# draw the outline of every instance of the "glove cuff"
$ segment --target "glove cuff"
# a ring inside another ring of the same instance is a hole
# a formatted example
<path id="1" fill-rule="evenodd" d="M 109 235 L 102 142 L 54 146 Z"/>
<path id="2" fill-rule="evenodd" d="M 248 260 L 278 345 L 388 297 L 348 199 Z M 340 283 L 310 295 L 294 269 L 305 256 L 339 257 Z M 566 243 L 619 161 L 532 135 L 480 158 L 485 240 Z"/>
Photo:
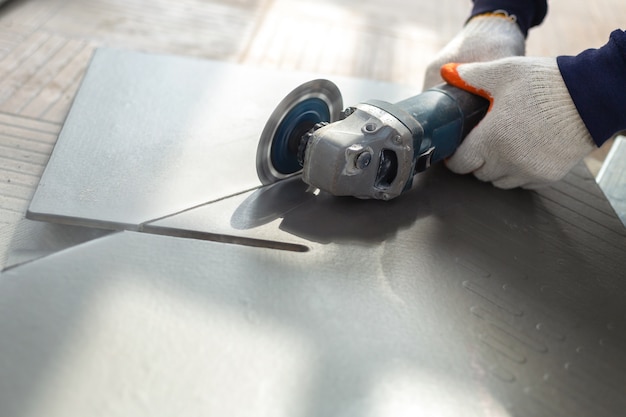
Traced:
<path id="1" fill-rule="evenodd" d="M 514 17 L 509 16 L 506 12 L 494 12 L 475 16 L 468 21 L 463 29 L 463 34 L 469 38 L 484 39 L 485 43 L 490 43 L 492 48 L 499 48 L 503 50 L 507 50 L 507 54 L 497 54 L 503 56 L 521 56 L 525 54 L 525 37 L 516 22 Z M 475 45 L 479 48 L 481 46 Z"/>
<path id="2" fill-rule="evenodd" d="M 517 23 L 524 37 L 526 37 L 530 28 L 539 25 L 546 16 L 548 7 L 547 0 L 528 0 L 524 1 L 516 0 L 473 0 L 474 4 L 471 15 L 474 16 L 500 9 L 505 10 L 508 14 L 517 16 Z"/>
<path id="3" fill-rule="evenodd" d="M 624 97 L 626 97 L 626 32 L 616 29 L 611 35 L 608 43 L 599 49 L 589 49 L 576 56 L 559 56 L 557 61 L 565 83 L 580 114 L 596 143 L 599 147 L 615 134 L 626 130 L 626 114 L 624 110 Z"/>
<path id="4" fill-rule="evenodd" d="M 507 19 L 513 22 L 517 22 L 517 18 L 516 15 L 512 15 L 510 14 L 505 10 L 497 10 L 489 12 L 488 12 L 475 15 L 469 18 L 468 21 L 472 20 L 477 17 L 499 17 Z"/>
<path id="5" fill-rule="evenodd" d="M 442 82 L 439 72 L 442 65 L 452 62 L 464 63 L 471 62 L 484 62 L 507 57 L 525 55 L 525 39 L 517 24 L 510 19 L 499 15 L 487 15 L 485 16 L 478 16 L 470 20 L 456 36 L 440 51 L 428 67 L 424 79 L 424 90 Z"/>

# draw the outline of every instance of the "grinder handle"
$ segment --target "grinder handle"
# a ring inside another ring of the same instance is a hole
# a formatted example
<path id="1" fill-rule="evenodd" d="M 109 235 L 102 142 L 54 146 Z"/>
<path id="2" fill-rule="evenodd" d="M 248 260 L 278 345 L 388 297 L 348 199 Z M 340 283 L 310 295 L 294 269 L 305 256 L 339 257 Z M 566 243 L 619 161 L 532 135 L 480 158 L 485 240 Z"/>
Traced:
<path id="1" fill-rule="evenodd" d="M 455 100 L 463 116 L 463 128 L 461 134 L 463 140 L 469 133 L 485 116 L 490 106 L 490 102 L 485 98 L 449 84 L 445 83 L 433 88 L 444 93 Z"/>
<path id="2" fill-rule="evenodd" d="M 416 165 L 415 172 L 419 172 L 427 168 L 430 164 L 435 163 L 452 155 L 465 137 L 482 119 L 486 114 L 490 105 L 489 100 L 449 84 L 441 84 L 420 94 L 397 103 L 393 106 L 401 109 L 414 120 L 411 125 L 415 126 L 416 121 L 419 128 L 413 129 L 414 145 L 416 156 Z"/>

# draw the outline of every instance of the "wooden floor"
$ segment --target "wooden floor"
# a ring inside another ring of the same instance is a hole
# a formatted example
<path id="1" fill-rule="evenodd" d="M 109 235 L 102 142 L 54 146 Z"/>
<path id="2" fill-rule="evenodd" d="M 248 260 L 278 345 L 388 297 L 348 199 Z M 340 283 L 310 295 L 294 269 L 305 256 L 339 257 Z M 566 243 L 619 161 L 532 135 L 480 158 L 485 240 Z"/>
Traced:
<path id="1" fill-rule="evenodd" d="M 11 0 L 0 6 L 0 260 L 17 224 L 23 217 L 94 49 L 102 45 L 153 52 L 162 52 L 208 58 L 273 69 L 310 71 L 399 82 L 420 86 L 425 68 L 431 58 L 461 27 L 471 6 L 470 0 L 274 0 L 90 0 Z M 626 14 L 626 3 L 622 0 L 551 0 L 551 13 L 542 26 L 531 31 L 527 49 L 528 55 L 545 55 L 575 54 L 584 49 L 604 45 L 611 30 L 618 28 Z M 601 149 L 592 163 L 598 165 L 607 149 Z"/>

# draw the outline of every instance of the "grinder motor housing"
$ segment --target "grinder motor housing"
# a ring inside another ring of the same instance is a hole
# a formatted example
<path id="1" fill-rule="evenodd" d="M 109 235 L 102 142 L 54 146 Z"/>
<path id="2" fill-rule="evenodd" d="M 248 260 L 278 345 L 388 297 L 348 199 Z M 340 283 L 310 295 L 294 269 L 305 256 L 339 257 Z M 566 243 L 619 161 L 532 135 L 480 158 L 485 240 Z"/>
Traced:
<path id="1" fill-rule="evenodd" d="M 377 100 L 366 101 L 344 111 L 345 118 L 318 128 L 308 136 L 304 152 L 302 178 L 306 183 L 337 196 L 349 195 L 359 198 L 392 199 L 411 187 L 414 175 L 425 170 L 432 164 L 451 156 L 471 129 L 483 118 L 489 107 L 489 100 L 447 84 L 443 84 L 395 104 Z"/>

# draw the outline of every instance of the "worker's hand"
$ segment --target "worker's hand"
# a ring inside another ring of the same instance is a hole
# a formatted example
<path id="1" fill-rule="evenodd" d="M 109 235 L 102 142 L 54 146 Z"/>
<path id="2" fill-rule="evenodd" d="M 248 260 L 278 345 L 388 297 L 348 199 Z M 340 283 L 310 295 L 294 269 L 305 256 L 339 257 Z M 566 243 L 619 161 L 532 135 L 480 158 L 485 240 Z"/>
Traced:
<path id="1" fill-rule="evenodd" d="M 477 62 L 483 62 L 513 56 L 520 56 L 525 54 L 525 38 L 517 24 L 513 19 L 503 15 L 483 15 L 472 18 L 458 34 L 437 55 L 427 68 L 424 81 L 424 90 L 443 82 L 440 73 L 441 66 L 450 62 L 462 63 Z"/>
<path id="2" fill-rule="evenodd" d="M 535 188 L 560 179 L 578 162 L 596 147 L 569 94 L 554 58 L 535 58 L 514 57 L 485 63 L 461 64 L 448 64 L 442 67 L 441 74 L 448 83 L 483 96 L 491 100 L 491 106 L 485 118 L 471 131 L 451 158 L 445 162 L 452 171 L 461 174 L 472 173 L 480 180 L 491 182 L 499 188 L 512 188 L 516 187 Z"/>

